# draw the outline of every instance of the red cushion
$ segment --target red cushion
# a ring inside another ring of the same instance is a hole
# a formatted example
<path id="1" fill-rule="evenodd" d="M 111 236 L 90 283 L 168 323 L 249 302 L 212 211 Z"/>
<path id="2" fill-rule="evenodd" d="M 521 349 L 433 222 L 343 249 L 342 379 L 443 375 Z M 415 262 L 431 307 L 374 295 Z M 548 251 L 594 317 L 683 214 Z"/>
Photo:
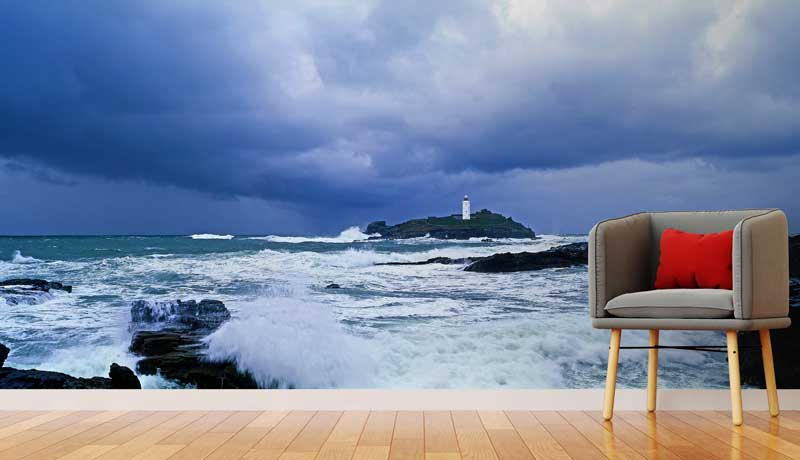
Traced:
<path id="1" fill-rule="evenodd" d="M 733 230 L 718 233 L 700 234 L 686 232 L 675 229 L 666 229 L 662 234 L 660 244 L 660 259 L 655 284 L 655 289 L 695 288 L 732 289 L 732 256 Z"/>

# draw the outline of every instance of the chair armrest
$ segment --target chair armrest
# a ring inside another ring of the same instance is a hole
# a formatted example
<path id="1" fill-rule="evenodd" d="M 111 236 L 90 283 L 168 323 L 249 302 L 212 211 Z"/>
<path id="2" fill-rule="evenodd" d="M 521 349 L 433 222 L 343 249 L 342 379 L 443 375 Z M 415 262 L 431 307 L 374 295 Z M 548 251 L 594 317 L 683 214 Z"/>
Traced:
<path id="1" fill-rule="evenodd" d="M 788 222 L 785 215 L 781 210 L 775 209 L 742 220 L 734 229 L 733 254 L 734 316 L 738 319 L 747 319 L 787 317 L 789 308 Z"/>
<path id="2" fill-rule="evenodd" d="M 594 226 L 589 235 L 588 249 L 589 291 L 590 314 L 594 319 L 609 316 L 604 309 L 608 301 L 622 294 L 651 289 L 651 234 L 649 213 L 640 213 L 625 217 L 603 221 Z"/>

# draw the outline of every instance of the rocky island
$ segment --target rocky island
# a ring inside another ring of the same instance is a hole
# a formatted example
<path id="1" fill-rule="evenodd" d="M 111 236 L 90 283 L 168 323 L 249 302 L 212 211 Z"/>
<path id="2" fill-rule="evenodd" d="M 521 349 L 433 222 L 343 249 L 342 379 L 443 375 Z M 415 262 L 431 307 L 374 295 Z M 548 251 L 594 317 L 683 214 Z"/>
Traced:
<path id="1" fill-rule="evenodd" d="M 534 231 L 508 217 L 484 209 L 470 215 L 468 219 L 464 219 L 459 213 L 444 217 L 430 217 L 410 220 L 396 225 L 387 225 L 386 221 L 378 221 L 370 223 L 365 231 L 369 234 L 379 234 L 380 238 L 393 239 L 402 239 L 424 237 L 463 240 L 473 238 L 536 238 Z"/>

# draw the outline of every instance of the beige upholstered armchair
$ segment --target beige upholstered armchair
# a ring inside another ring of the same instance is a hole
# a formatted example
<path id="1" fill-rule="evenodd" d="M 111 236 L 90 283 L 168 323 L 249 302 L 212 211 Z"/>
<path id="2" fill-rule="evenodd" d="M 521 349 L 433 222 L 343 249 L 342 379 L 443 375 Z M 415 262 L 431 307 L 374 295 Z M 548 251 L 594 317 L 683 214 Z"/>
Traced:
<path id="1" fill-rule="evenodd" d="M 650 330 L 647 394 L 647 411 L 655 411 L 658 349 L 670 347 L 659 346 L 659 330 L 726 330 L 733 423 L 739 426 L 742 422 L 741 387 L 739 369 L 737 330 L 759 330 L 770 414 L 776 417 L 779 413 L 769 330 L 789 327 L 788 227 L 785 214 L 777 209 L 755 210 L 700 212 L 646 212 L 600 222 L 591 230 L 589 238 L 589 302 L 593 328 L 611 329 L 611 335 L 603 414 L 606 421 L 612 418 L 622 328 Z M 668 227 L 695 233 L 719 232 L 733 229 L 733 290 L 715 289 L 653 289 L 658 264 L 661 233 Z"/>

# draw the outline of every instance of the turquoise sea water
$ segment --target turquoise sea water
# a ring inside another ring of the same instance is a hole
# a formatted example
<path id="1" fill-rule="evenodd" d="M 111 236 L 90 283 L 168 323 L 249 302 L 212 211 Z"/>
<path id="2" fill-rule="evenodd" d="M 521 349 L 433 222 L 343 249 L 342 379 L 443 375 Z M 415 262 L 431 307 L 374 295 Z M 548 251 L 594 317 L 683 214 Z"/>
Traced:
<path id="1" fill-rule="evenodd" d="M 231 309 L 234 318 L 210 338 L 210 355 L 234 359 L 258 378 L 303 388 L 357 387 L 362 388 L 570 388 L 602 387 L 609 332 L 592 330 L 588 316 L 586 267 L 505 274 L 465 273 L 460 265 L 377 266 L 382 262 L 419 261 L 441 256 L 457 258 L 505 252 L 538 251 L 560 244 L 586 240 L 584 236 L 545 236 L 538 240 L 448 241 L 426 238 L 392 241 L 370 241 L 355 227 L 332 237 L 225 236 L 0 237 L 0 280 L 15 277 L 39 277 L 75 286 L 72 294 L 56 292 L 36 305 L 8 305 L 0 298 L 0 341 L 12 349 L 7 366 L 57 370 L 83 376 L 104 375 L 113 360 L 133 367 L 136 358 L 127 352 L 129 311 L 131 300 L 220 299 Z M 661 353 L 660 384 L 666 387 L 726 387 L 728 378 L 723 355 L 665 351 Z M 621 387 L 645 385 L 645 350 L 624 350 L 620 367 Z M 662 344 L 723 343 L 715 333 L 664 333 Z M 622 344 L 645 344 L 645 334 L 625 331 Z M 142 379 L 147 387 L 171 387 L 170 383 L 154 376 Z M 328 283 L 338 283 L 342 289 L 324 289 Z"/>

